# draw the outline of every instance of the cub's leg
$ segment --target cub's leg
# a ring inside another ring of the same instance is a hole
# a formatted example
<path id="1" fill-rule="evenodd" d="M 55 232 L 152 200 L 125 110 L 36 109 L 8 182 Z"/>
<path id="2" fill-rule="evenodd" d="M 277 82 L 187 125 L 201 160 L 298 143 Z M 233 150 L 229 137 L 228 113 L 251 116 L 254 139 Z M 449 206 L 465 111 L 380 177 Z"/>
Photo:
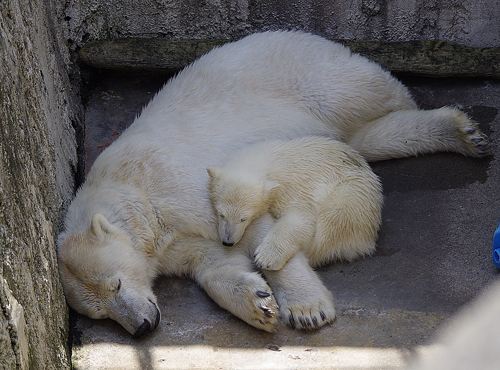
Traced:
<path id="1" fill-rule="evenodd" d="M 319 277 L 316 273 L 310 266 L 306 256 L 301 252 L 296 253 L 281 270 L 277 271 L 264 270 L 264 273 L 267 280 L 272 289 L 279 306 L 280 314 L 284 321 L 289 324 L 292 328 L 303 329 L 315 329 L 333 321 L 336 315 L 334 304 L 331 294 L 321 281 Z"/>
<path id="2" fill-rule="evenodd" d="M 216 242 L 200 238 L 187 238 L 176 243 L 170 250 L 165 257 L 171 265 L 182 266 L 182 271 L 176 271 L 170 270 L 171 273 L 183 273 L 191 276 L 201 285 L 212 299 L 222 307 L 254 327 L 270 332 L 274 331 L 274 327 L 277 323 L 276 314 L 278 307 L 271 290 L 263 277 L 254 269 L 253 264 L 246 250 L 243 251 L 237 248 L 225 248 Z M 168 258 L 169 253 L 172 258 Z"/>
<path id="3" fill-rule="evenodd" d="M 291 257 L 293 257 L 303 246 L 307 246 L 313 242 L 315 228 L 315 221 L 310 212 L 307 212 L 293 209 L 286 212 L 281 218 L 277 220 L 272 228 L 260 244 L 255 250 L 254 261 L 259 268 L 266 270 L 281 270 Z"/>
<path id="4" fill-rule="evenodd" d="M 476 123 L 469 119 L 465 113 L 453 108 L 445 107 L 439 109 L 429 110 L 420 110 L 414 109 L 394 111 L 376 120 L 367 123 L 365 127 L 355 133 L 347 142 L 356 149 L 369 161 L 373 161 L 404 157 L 441 151 L 455 152 L 474 157 L 480 157 L 488 154 L 490 148 L 488 138 L 478 128 Z"/>

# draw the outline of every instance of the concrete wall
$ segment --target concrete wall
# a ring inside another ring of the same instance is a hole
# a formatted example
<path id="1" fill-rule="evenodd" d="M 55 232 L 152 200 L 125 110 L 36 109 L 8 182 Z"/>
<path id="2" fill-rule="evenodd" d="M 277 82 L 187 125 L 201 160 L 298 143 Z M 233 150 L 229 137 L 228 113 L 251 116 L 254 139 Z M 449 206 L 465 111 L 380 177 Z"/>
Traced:
<path id="1" fill-rule="evenodd" d="M 69 78 L 69 53 L 66 44 L 58 41 L 63 39 L 59 26 L 54 22 L 56 10 L 53 5 L 58 0 L 1 0 L 0 6 L 0 369 L 59 369 L 70 368 L 68 341 L 68 312 L 58 275 L 55 242 L 62 214 L 72 196 L 77 165 L 75 130 L 81 130 L 81 108 Z"/>
<path id="2" fill-rule="evenodd" d="M 439 39 L 467 44 L 471 46 L 500 46 L 500 8 L 498 0 L 355 0 L 343 1 L 321 0 L 276 0 L 270 1 L 226 0 L 68 0 L 64 6 L 64 17 L 60 21 L 66 25 L 68 38 L 77 48 L 89 40 L 123 37 L 215 38 L 237 38 L 256 31 L 280 29 L 299 29 L 309 31 L 330 38 L 368 40 L 404 41 L 419 39 Z"/>

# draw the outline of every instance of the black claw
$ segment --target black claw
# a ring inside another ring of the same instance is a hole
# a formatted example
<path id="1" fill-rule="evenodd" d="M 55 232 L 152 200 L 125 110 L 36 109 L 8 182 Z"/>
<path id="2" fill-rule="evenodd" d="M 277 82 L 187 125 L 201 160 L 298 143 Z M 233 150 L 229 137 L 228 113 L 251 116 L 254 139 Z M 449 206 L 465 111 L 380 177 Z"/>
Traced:
<path id="1" fill-rule="evenodd" d="M 472 127 L 468 129 L 465 131 L 465 133 L 470 135 L 471 134 L 475 132 L 476 130 L 476 128 L 474 127 Z"/>
<path id="2" fill-rule="evenodd" d="M 301 327 L 305 327 L 307 326 L 306 321 L 304 318 L 305 317 L 300 316 L 298 319 L 300 323 L 303 326 Z"/>
<path id="3" fill-rule="evenodd" d="M 263 298 L 269 297 L 270 295 L 269 293 L 262 291 L 260 291 L 260 290 L 256 292 L 256 295 Z"/>
<path id="4" fill-rule="evenodd" d="M 482 142 L 484 139 L 481 137 L 478 137 L 470 139 L 472 142 L 477 144 L 478 143 Z"/>
<path id="5" fill-rule="evenodd" d="M 322 311 L 320 311 L 320 315 L 322 320 L 325 321 L 326 320 L 326 316 L 324 312 Z"/>
<path id="6" fill-rule="evenodd" d="M 275 313 L 274 311 L 267 307 L 259 307 L 264 313 L 266 317 L 273 317 Z"/>
<path id="7" fill-rule="evenodd" d="M 295 321 L 295 317 L 294 319 L 293 314 L 290 313 L 288 320 L 289 322 L 290 327 L 295 328 L 296 328 Z"/>
<path id="8" fill-rule="evenodd" d="M 316 316 L 312 317 L 312 322 L 315 327 L 318 327 L 318 321 L 316 317 L 314 317 Z"/>

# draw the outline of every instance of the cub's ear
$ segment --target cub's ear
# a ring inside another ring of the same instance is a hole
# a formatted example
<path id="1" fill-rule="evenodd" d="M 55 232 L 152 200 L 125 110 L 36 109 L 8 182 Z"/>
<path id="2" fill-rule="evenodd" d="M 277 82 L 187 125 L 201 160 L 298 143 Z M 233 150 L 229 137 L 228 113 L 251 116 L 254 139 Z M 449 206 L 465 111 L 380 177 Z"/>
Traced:
<path id="1" fill-rule="evenodd" d="M 208 174 L 211 181 L 221 176 L 222 172 L 223 172 L 222 169 L 214 167 L 207 167 L 206 170 Z"/>
<path id="2" fill-rule="evenodd" d="M 273 181 L 266 181 L 265 186 L 265 191 L 269 194 L 271 194 L 277 189 L 282 186 L 277 182 Z"/>
<path id="3" fill-rule="evenodd" d="M 91 226 L 90 228 L 93 233 L 99 238 L 105 237 L 104 236 L 108 233 L 110 233 L 112 227 L 106 218 L 102 214 L 98 213 L 97 213 L 93 215 L 91 222 Z"/>

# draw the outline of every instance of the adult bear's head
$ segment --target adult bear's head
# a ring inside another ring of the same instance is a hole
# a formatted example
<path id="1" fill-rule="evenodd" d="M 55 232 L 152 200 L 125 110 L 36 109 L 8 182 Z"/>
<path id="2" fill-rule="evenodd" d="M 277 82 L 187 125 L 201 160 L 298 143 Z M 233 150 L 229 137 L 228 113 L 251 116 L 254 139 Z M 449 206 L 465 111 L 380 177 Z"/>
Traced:
<path id="1" fill-rule="evenodd" d="M 79 233 L 71 234 L 62 233 L 59 238 L 58 255 L 60 273 L 66 298 L 70 306 L 78 312 L 95 319 L 111 318 L 119 323 L 135 337 L 149 333 L 158 326 L 160 319 L 160 312 L 157 307 L 156 300 L 151 288 L 151 266 L 148 266 L 140 252 L 134 249 L 130 237 L 118 227 L 111 225 L 103 215 L 97 213 L 92 218 L 91 225 L 85 230 Z"/>

